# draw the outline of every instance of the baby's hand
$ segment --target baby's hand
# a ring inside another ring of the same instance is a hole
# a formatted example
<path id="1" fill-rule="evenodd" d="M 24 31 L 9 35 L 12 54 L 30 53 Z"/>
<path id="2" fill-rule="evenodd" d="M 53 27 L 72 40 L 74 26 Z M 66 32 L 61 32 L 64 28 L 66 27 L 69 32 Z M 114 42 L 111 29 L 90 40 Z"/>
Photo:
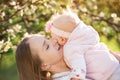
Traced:
<path id="1" fill-rule="evenodd" d="M 72 80 L 80 80 L 82 79 L 74 78 L 69 79 Z"/>

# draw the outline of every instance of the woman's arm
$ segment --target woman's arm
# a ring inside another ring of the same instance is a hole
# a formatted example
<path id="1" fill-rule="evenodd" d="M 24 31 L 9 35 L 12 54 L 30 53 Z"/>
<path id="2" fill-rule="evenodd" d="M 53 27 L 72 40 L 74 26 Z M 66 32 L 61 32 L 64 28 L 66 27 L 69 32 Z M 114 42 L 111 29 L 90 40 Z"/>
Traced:
<path id="1" fill-rule="evenodd" d="M 112 53 L 120 62 L 120 52 L 116 52 L 110 51 L 111 55 Z"/>

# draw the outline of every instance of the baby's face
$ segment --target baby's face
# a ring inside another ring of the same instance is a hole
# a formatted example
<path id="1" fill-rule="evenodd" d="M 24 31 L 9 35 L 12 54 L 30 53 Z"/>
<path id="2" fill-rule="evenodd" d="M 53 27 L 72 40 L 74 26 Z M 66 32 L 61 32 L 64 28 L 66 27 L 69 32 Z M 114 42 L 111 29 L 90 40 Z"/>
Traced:
<path id="1" fill-rule="evenodd" d="M 53 44 L 59 43 L 58 44 L 63 46 L 66 42 L 67 40 L 64 38 L 57 35 L 53 33 L 51 33 L 52 38 L 53 40 Z"/>

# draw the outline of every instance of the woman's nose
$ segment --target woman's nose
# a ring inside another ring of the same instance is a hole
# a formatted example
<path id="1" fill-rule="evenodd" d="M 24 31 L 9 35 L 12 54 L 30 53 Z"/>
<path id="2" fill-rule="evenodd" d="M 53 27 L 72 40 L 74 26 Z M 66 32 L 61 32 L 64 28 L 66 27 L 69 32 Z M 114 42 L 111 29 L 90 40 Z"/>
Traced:
<path id="1" fill-rule="evenodd" d="M 51 38 L 50 40 L 52 43 L 54 47 L 57 43 L 57 40 L 53 38 Z"/>

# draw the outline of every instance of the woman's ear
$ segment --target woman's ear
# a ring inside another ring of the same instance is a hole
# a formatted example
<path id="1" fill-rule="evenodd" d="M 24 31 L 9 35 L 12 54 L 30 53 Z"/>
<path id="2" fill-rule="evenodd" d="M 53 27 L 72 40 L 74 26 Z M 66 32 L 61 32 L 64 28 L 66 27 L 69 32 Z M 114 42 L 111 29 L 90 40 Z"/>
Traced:
<path id="1" fill-rule="evenodd" d="M 42 63 L 41 68 L 44 72 L 45 71 L 50 69 L 51 65 L 43 64 Z"/>

